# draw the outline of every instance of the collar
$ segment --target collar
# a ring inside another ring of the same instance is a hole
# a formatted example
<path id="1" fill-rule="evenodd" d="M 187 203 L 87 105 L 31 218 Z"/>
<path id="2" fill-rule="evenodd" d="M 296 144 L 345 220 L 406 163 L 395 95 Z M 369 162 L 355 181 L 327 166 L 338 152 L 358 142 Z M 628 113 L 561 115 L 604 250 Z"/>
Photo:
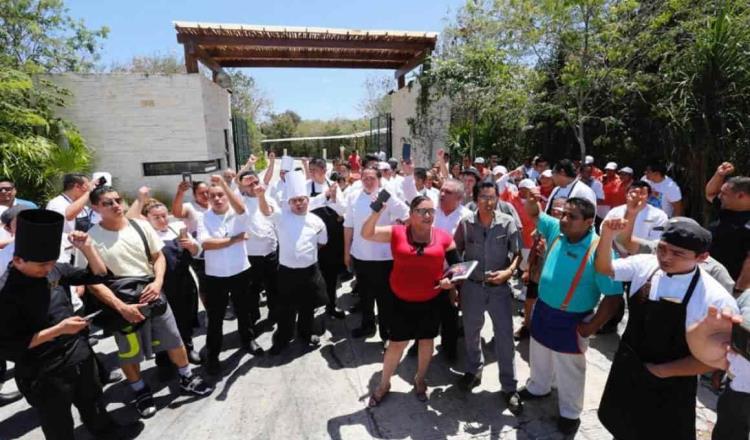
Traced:
<path id="1" fill-rule="evenodd" d="M 688 272 L 684 273 L 676 274 L 671 274 L 667 273 L 660 269 L 660 270 L 664 275 L 666 277 L 672 280 L 679 280 L 686 279 L 690 280 L 699 269 L 699 265 L 695 265 L 697 266 L 692 270 Z"/>
<path id="2" fill-rule="evenodd" d="M 502 210 L 497 209 L 493 211 L 493 215 L 491 223 L 490 222 L 489 228 L 491 228 L 497 225 L 498 223 L 498 218 L 501 216 L 498 214 L 503 214 Z M 479 218 L 479 209 L 477 208 L 474 212 L 473 218 L 471 222 L 478 225 L 483 226 Z"/>

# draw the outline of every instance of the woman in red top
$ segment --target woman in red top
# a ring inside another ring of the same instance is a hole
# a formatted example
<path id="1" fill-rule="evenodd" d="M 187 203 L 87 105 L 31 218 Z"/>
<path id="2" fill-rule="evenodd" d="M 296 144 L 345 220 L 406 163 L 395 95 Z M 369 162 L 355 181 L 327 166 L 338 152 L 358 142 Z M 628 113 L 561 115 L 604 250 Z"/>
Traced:
<path id="1" fill-rule="evenodd" d="M 447 301 L 446 296 L 440 294 L 442 290 L 449 290 L 453 288 L 448 278 L 443 278 L 446 256 L 449 251 L 455 251 L 455 244 L 450 234 L 432 226 L 436 210 L 429 198 L 417 195 L 410 204 L 410 216 L 407 225 L 376 226 L 380 212 L 373 212 L 363 226 L 361 234 L 367 240 L 390 243 L 393 257 L 393 267 L 390 277 L 390 286 L 394 293 L 390 339 L 384 357 L 381 383 L 371 396 L 368 405 L 373 407 L 378 405 L 390 390 L 390 379 L 399 364 L 404 350 L 410 340 L 418 339 L 418 365 L 414 388 L 417 398 L 423 401 L 427 399 L 427 387 L 424 380 L 433 353 L 434 339 L 438 333 L 440 322 L 441 301 Z"/>

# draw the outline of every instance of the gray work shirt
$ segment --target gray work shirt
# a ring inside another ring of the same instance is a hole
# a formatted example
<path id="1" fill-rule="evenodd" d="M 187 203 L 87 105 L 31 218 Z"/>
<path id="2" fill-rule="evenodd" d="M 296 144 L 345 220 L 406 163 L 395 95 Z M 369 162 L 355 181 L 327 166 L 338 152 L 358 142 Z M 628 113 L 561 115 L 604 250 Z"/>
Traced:
<path id="1" fill-rule="evenodd" d="M 474 212 L 461 222 L 456 230 L 454 238 L 458 252 L 463 255 L 465 261 L 474 260 L 478 261 L 478 266 L 473 272 L 469 279 L 480 283 L 484 282 L 484 274 L 488 271 L 494 271 L 506 269 L 511 263 L 514 256 L 520 252 L 521 246 L 521 237 L 513 217 L 496 209 L 491 225 L 487 228 L 480 223 L 478 213 Z"/>

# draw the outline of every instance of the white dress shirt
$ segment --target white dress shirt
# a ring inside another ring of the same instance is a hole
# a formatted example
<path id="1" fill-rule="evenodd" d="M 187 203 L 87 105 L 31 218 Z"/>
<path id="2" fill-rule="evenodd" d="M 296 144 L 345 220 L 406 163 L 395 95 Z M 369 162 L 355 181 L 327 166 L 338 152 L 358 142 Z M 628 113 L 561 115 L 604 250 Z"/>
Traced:
<path id="1" fill-rule="evenodd" d="M 309 212 L 305 215 L 298 215 L 288 211 L 281 211 L 275 210 L 269 218 L 277 228 L 279 236 L 279 264 L 289 268 L 306 268 L 318 262 L 318 245 L 325 245 L 328 240 L 326 227 L 322 220 L 316 215 Z"/>
<path id="2" fill-rule="evenodd" d="M 453 237 L 460 222 L 472 214 L 471 210 L 460 204 L 459 207 L 454 210 L 449 214 L 445 214 L 442 209 L 438 208 L 435 215 L 434 226 L 448 233 Z"/>
<path id="3" fill-rule="evenodd" d="M 657 227 L 664 226 L 668 220 L 667 214 L 660 209 L 647 204 L 644 209 L 638 213 L 635 220 L 633 232 L 634 237 L 646 240 L 659 240 L 662 232 L 653 229 Z M 626 205 L 621 205 L 611 209 L 604 219 L 619 218 L 624 218 L 626 211 Z"/>
<path id="4" fill-rule="evenodd" d="M 249 218 L 248 233 L 250 237 L 245 242 L 246 251 L 249 256 L 265 256 L 276 251 L 278 242 L 275 226 L 269 218 L 263 215 L 259 208 L 258 197 L 251 197 L 243 196 L 243 200 L 246 208 L 246 212 Z M 267 204 L 275 211 L 281 211 L 276 201 L 272 198 L 266 198 Z"/>
<path id="5" fill-rule="evenodd" d="M 198 240 L 203 246 L 206 240 L 213 238 L 228 238 L 246 232 L 249 228 L 250 218 L 247 212 L 239 216 L 230 206 L 226 213 L 218 214 L 209 209 L 203 216 L 202 220 L 198 225 Z M 244 242 L 237 242 L 221 249 L 205 250 L 204 254 L 206 275 L 217 277 L 230 277 L 247 270 L 250 266 L 248 261 L 246 248 Z"/>
<path id="6" fill-rule="evenodd" d="M 413 175 L 406 175 L 401 181 L 401 193 L 403 194 L 405 203 L 410 203 L 418 195 L 426 196 L 431 200 L 436 208 L 438 207 L 440 193 L 437 189 L 424 187 L 422 190 L 418 190 Z"/>
<path id="7" fill-rule="evenodd" d="M 350 253 L 354 258 L 365 261 L 385 261 L 392 260 L 392 255 L 389 243 L 382 243 L 366 240 L 361 236 L 362 227 L 372 212 L 370 206 L 374 197 L 363 190 L 353 195 L 344 219 L 344 227 L 353 229 L 353 235 Z M 408 218 L 409 210 L 405 203 L 391 193 L 392 197 L 385 203 L 385 208 L 378 219 L 377 226 L 391 225 L 398 220 L 404 221 Z"/>

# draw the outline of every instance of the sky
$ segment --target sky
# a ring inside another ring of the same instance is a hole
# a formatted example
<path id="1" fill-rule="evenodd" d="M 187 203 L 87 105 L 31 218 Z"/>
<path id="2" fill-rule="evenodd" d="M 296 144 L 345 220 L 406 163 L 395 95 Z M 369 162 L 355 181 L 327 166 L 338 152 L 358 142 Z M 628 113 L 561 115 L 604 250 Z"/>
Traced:
<path id="1" fill-rule="evenodd" d="M 87 0 L 65 0 L 72 17 L 83 19 L 89 28 L 109 27 L 110 33 L 101 50 L 101 62 L 106 66 L 116 62 L 125 63 L 134 56 L 172 53 L 182 56 L 182 46 L 177 43 L 172 21 L 190 21 L 263 25 L 323 27 L 371 30 L 442 31 L 447 21 L 466 0 L 299 0 L 209 0 L 139 0 L 117 1 Z M 392 70 L 336 69 L 303 69 L 255 68 L 243 70 L 255 79 L 259 87 L 271 101 L 275 112 L 292 109 L 305 119 L 359 118 L 361 114 L 357 107 L 365 96 L 364 81 L 371 76 L 394 75 Z"/>

